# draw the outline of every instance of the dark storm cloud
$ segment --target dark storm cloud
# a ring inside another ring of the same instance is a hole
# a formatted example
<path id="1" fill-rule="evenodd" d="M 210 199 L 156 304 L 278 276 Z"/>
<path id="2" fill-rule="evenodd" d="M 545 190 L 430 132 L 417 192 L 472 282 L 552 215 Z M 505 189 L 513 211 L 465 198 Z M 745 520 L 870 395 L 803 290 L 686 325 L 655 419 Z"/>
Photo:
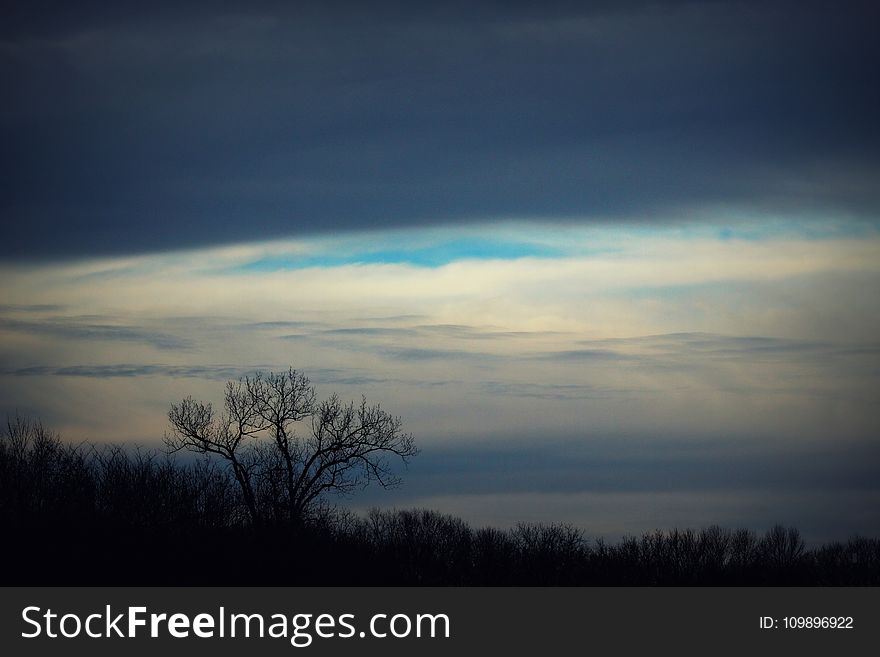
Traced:
<path id="1" fill-rule="evenodd" d="M 486 392 L 493 395 L 548 400 L 564 400 L 612 399 L 635 393 L 644 394 L 644 390 L 618 388 L 597 385 L 581 384 L 535 383 L 520 383 L 500 381 L 484 381 L 479 386 Z"/>
<path id="2" fill-rule="evenodd" d="M 375 351 L 388 358 L 403 361 L 424 361 L 439 360 L 443 361 L 458 360 L 474 361 L 498 359 L 497 355 L 481 352 L 440 348 L 407 347 L 380 347 Z"/>
<path id="3" fill-rule="evenodd" d="M 575 349 L 542 353 L 534 356 L 536 359 L 560 362 L 597 361 L 611 361 L 642 360 L 644 359 L 611 350 L 599 349 Z"/>
<path id="4" fill-rule="evenodd" d="M 116 341 L 142 343 L 161 349 L 184 349 L 191 346 L 190 340 L 159 331 L 137 326 L 123 326 L 105 323 L 96 323 L 91 317 L 77 318 L 51 318 L 32 321 L 0 317 L 0 331 L 44 335 L 63 339 L 105 341 Z"/>
<path id="5" fill-rule="evenodd" d="M 216 380 L 236 379 L 254 372 L 256 368 L 240 368 L 229 366 L 180 366 L 137 364 L 113 364 L 109 365 L 78 365 L 58 367 L 48 366 L 35 366 L 6 370 L 1 373 L 14 376 L 57 376 L 95 378 L 124 378 L 162 376 L 181 378 L 200 378 Z"/>
<path id="6" fill-rule="evenodd" d="M 18 313 L 34 313 L 53 312 L 62 310 L 63 306 L 55 304 L 0 304 L 0 315 L 4 315 Z"/>
<path id="7" fill-rule="evenodd" d="M 322 325 L 321 323 L 309 321 L 281 321 L 277 320 L 273 321 L 257 322 L 246 325 L 247 328 L 260 329 L 267 329 L 314 328 Z"/>
<path id="8" fill-rule="evenodd" d="M 557 333 L 546 331 L 541 332 L 533 331 L 494 331 L 479 327 L 460 325 L 419 325 L 409 328 L 375 326 L 377 327 L 353 327 L 329 329 L 321 332 L 325 336 L 338 336 L 393 337 L 441 336 L 445 338 L 468 341 L 473 340 L 491 340 L 509 338 L 534 337 L 544 335 L 557 335 Z"/>
<path id="9" fill-rule="evenodd" d="M 337 230 L 458 222 L 503 216 L 563 218 L 692 216 L 717 205 L 785 211 L 836 211 L 876 217 L 880 99 L 877 4 L 772 2 L 755 3 L 691 2 L 613 3 L 177 3 L 6 3 L 0 23 L 0 71 L 5 97 L 0 109 L 0 199 L 4 230 L 0 256 L 8 259 L 132 252 Z"/>
<path id="10" fill-rule="evenodd" d="M 340 328 L 330 329 L 323 331 L 324 335 L 380 337 L 411 337 L 417 335 L 417 331 L 412 329 L 385 327 L 350 327 L 348 328 Z"/>
<path id="11" fill-rule="evenodd" d="M 93 379 L 132 378 L 147 377 L 192 378 L 211 380 L 236 380 L 259 372 L 278 371 L 283 368 L 264 364 L 260 365 L 240 366 L 225 364 L 187 365 L 116 363 L 112 364 L 54 366 L 46 365 L 0 368 L 0 375 L 16 377 L 73 377 Z M 416 386 L 429 387 L 448 385 L 453 382 L 442 381 L 401 380 L 369 375 L 360 368 L 339 369 L 335 368 L 307 367 L 307 372 L 310 381 L 316 384 L 329 384 L 351 386 L 390 383 L 412 387 Z"/>
<path id="12" fill-rule="evenodd" d="M 327 324 L 301 323 L 301 333 L 280 335 L 278 339 L 290 341 L 309 341 L 334 349 L 370 353 L 399 361 L 462 360 L 502 363 L 541 361 L 560 364 L 631 364 L 640 368 L 677 369 L 683 370 L 714 363 L 784 363 L 809 362 L 831 364 L 850 360 L 850 372 L 860 367 L 870 368 L 874 357 L 880 355 L 880 344 L 872 342 L 847 343 L 762 336 L 735 336 L 703 332 L 685 332 L 631 337 L 579 340 L 575 334 L 549 331 L 501 331 L 486 327 L 457 324 L 427 324 L 408 327 L 362 326 L 325 328 Z M 497 394 L 563 399 L 591 398 L 606 395 L 610 390 L 561 386 L 518 387 L 487 383 L 487 391 Z M 509 340 L 546 337 L 568 337 L 573 348 L 550 351 L 519 350 L 514 353 L 495 353 L 473 349 L 475 344 L 504 346 Z M 427 346 L 438 337 L 454 347 Z M 279 322 L 259 325 L 287 327 L 289 323 Z"/>
<path id="13" fill-rule="evenodd" d="M 436 324 L 434 325 L 423 325 L 416 327 L 421 331 L 430 334 L 434 334 L 453 339 L 468 340 L 487 340 L 509 338 L 517 338 L 560 335 L 554 331 L 498 331 L 488 330 L 482 327 L 462 325 Z"/>
<path id="14" fill-rule="evenodd" d="M 741 361 L 786 360 L 799 358 L 828 359 L 856 356 L 880 356 L 880 345 L 871 342 L 853 345 L 839 344 L 827 341 L 805 340 L 764 336 L 735 336 L 698 332 L 693 332 L 623 338 L 615 338 L 596 340 L 582 340 L 578 343 L 592 348 L 547 354 L 546 357 L 565 359 L 569 354 L 589 359 L 593 353 L 599 358 L 627 357 L 619 350 L 627 349 L 633 358 L 631 349 L 637 351 L 639 360 L 649 362 L 653 359 L 662 364 L 664 357 L 675 355 L 689 355 L 697 359 Z"/>

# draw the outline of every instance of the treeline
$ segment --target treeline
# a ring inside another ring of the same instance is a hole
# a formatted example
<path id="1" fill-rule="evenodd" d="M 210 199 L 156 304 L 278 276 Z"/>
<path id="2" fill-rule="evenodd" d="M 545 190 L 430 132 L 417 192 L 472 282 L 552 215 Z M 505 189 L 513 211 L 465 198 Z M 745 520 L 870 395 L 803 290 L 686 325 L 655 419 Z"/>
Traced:
<path id="1" fill-rule="evenodd" d="M 38 423 L 17 419 L 9 422 L 0 441 L 0 525 L 2 529 L 3 585 L 566 585 L 880 585 L 880 539 L 858 538 L 807 549 L 797 530 L 777 526 L 760 536 L 751 531 L 714 527 L 651 533 L 614 543 L 588 540 L 580 529 L 561 524 L 522 524 L 510 530 L 474 529 L 458 518 L 427 510 L 373 511 L 364 517 L 324 506 L 296 525 L 283 521 L 253 525 L 240 497 L 240 489 L 227 471 L 210 461 L 178 462 L 156 452 L 68 444 Z M 261 494 L 258 503 L 272 509 L 272 500 Z"/>

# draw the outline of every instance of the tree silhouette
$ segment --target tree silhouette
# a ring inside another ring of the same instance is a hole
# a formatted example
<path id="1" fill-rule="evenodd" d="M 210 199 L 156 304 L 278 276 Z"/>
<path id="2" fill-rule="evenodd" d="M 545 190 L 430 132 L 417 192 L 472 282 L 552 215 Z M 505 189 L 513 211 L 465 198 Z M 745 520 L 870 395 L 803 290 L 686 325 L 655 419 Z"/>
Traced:
<path id="1" fill-rule="evenodd" d="M 252 523 L 261 524 L 269 520 L 299 522 L 307 517 L 325 493 L 347 494 L 374 481 L 383 487 L 396 486 L 400 481 L 391 471 L 390 457 L 398 457 L 405 463 L 418 452 L 411 434 L 403 432 L 401 419 L 386 412 L 377 405 L 368 405 L 364 397 L 360 404 L 342 402 L 335 394 L 320 403 L 308 378 L 292 369 L 282 373 L 257 374 L 227 383 L 222 413 L 216 414 L 211 404 L 187 398 L 171 406 L 169 413 L 171 432 L 164 437 L 171 453 L 183 450 L 218 456 L 225 460 L 240 488 L 244 505 Z"/>

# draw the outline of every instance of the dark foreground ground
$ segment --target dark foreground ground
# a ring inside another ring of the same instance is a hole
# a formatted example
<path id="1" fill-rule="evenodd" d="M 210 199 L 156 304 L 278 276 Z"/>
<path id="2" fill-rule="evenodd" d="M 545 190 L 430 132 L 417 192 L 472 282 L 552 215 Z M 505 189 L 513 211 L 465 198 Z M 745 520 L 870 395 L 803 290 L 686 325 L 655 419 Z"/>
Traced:
<path id="1" fill-rule="evenodd" d="M 32 427 L 26 440 L 17 440 L 8 432 L 0 441 L 0 585 L 743 585 L 880 585 L 880 540 L 860 537 L 807 550 L 796 529 L 776 526 L 764 534 L 716 527 L 650 533 L 611 544 L 589 540 L 576 528 L 558 524 L 521 525 L 511 530 L 474 529 L 458 518 L 427 510 L 375 511 L 362 518 L 329 508 L 317 509 L 308 519 L 293 523 L 278 515 L 257 528 L 243 518 L 235 483 L 226 471 L 208 462 L 181 464 L 152 453 L 131 453 L 118 448 L 71 447 L 38 427 Z M 266 517 L 270 519 L 277 500 L 266 498 Z"/>

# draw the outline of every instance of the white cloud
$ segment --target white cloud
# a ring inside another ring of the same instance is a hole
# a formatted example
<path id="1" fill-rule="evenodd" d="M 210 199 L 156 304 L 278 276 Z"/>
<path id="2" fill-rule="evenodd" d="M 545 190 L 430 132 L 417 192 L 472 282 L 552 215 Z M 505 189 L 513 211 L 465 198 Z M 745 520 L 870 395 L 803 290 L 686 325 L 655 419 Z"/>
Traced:
<path id="1" fill-rule="evenodd" d="M 876 328 L 880 323 L 880 237 L 771 235 L 756 240 L 620 227 L 543 234 L 542 240 L 567 254 L 557 258 L 465 259 L 434 267 L 393 264 L 348 265 L 268 272 L 240 271 L 240 265 L 266 256 L 362 248 L 351 240 L 265 244 L 72 264 L 5 266 L 0 303 L 0 394 L 6 411 L 35 411 L 71 439 L 158 441 L 164 431 L 168 403 L 186 395 L 218 400 L 223 376 L 260 368 L 298 367 L 313 375 L 323 395 L 335 390 L 353 399 L 364 393 L 401 416 L 424 448 L 454 444 L 466 449 L 476 438 L 503 443 L 524 437 L 602 435 L 658 440 L 746 436 L 778 447 L 872 440 L 879 419 L 875 397 L 880 361 Z M 529 227 L 504 226 L 502 238 L 536 242 Z M 402 236 L 399 243 L 424 245 L 431 234 Z"/>

